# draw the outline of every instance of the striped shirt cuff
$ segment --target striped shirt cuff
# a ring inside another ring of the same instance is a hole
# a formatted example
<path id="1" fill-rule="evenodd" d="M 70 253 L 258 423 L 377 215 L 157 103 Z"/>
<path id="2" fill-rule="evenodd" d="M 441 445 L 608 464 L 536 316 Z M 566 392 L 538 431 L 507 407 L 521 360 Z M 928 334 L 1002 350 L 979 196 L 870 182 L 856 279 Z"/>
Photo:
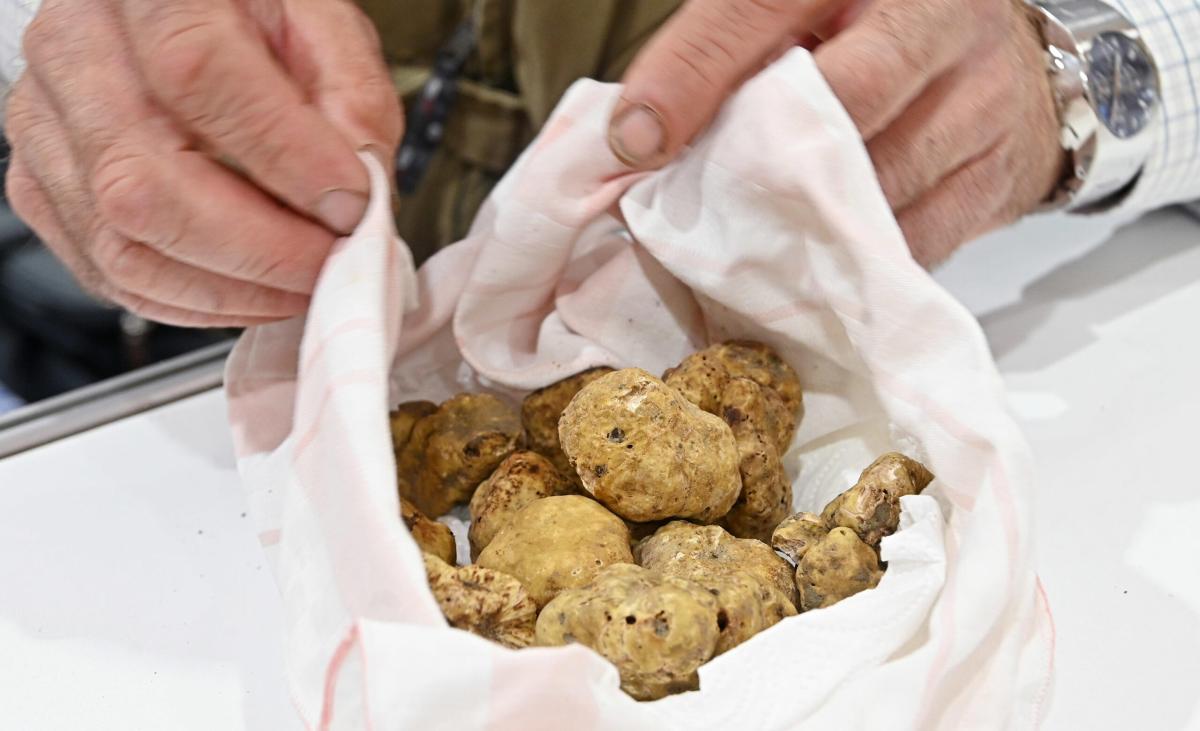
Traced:
<path id="1" fill-rule="evenodd" d="M 1155 59 L 1160 75 L 1162 106 L 1157 123 L 1154 145 L 1138 182 L 1119 208 L 1133 210 L 1146 210 L 1176 203 L 1200 199 L 1200 0 L 1109 0 L 1135 24 Z"/>

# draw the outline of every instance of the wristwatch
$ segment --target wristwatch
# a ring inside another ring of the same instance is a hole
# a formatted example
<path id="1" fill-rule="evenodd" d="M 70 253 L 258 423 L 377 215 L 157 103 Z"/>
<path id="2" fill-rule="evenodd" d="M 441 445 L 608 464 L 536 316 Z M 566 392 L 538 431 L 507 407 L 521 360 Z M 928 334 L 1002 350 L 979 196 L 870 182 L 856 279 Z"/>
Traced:
<path id="1" fill-rule="evenodd" d="M 1061 126 L 1061 144 L 1069 159 L 1068 170 L 1042 209 L 1065 209 L 1082 212 L 1092 212 L 1113 206 L 1132 188 L 1148 157 L 1153 143 L 1152 123 L 1160 111 L 1159 75 L 1154 60 L 1133 24 L 1118 11 L 1101 0 L 1030 0 L 1029 6 L 1044 43 L 1049 74 Z"/>

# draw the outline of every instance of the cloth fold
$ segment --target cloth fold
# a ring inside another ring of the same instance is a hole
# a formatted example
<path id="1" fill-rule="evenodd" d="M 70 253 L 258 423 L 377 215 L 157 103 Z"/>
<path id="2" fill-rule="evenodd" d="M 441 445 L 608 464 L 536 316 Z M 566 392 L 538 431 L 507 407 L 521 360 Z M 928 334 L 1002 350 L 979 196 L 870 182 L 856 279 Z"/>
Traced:
<path id="1" fill-rule="evenodd" d="M 321 276 L 307 318 L 247 331 L 230 360 L 227 387 L 239 466 L 283 595 L 289 683 L 298 711 L 311 729 L 428 728 L 453 721 L 455 728 L 763 728 L 1019 728 L 1037 724 L 1049 685 L 1052 641 L 1048 610 L 1036 587 L 1030 545 L 1031 453 L 1005 407 L 1003 389 L 981 332 L 970 315 L 911 260 L 855 129 L 805 51 L 794 50 L 747 83 L 693 148 L 659 172 L 631 173 L 607 149 L 604 129 L 620 87 L 581 80 L 569 90 L 541 134 L 494 190 L 467 237 L 414 272 L 390 224 L 383 171 L 368 159 L 376 192 L 360 229 L 338 244 Z M 701 690 L 639 705 L 621 693 L 615 668 L 583 646 L 511 651 L 446 626 L 426 587 L 418 549 L 399 520 L 386 410 L 402 400 L 446 398 L 461 390 L 488 390 L 511 398 L 594 365 L 639 366 L 659 373 L 699 347 L 731 336 L 766 341 L 796 367 L 805 385 L 806 413 L 785 462 L 795 479 L 796 509 L 819 510 L 881 452 L 897 448 L 923 460 L 939 478 L 923 495 L 903 498 L 902 529 L 883 543 L 888 570 L 879 586 L 826 609 L 791 617 L 701 668 Z"/>

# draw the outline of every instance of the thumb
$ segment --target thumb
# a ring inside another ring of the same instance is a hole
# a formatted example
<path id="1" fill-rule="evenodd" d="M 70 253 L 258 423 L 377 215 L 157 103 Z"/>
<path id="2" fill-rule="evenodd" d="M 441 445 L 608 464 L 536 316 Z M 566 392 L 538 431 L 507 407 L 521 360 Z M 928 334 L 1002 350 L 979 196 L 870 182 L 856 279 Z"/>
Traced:
<path id="1" fill-rule="evenodd" d="M 614 154 L 629 166 L 642 169 L 661 165 L 672 157 L 711 121 L 724 101 L 748 75 L 756 71 L 785 44 L 794 45 L 796 36 L 817 27 L 840 5 L 842 0 L 690 0 L 662 27 L 636 57 L 625 75 L 623 93 L 610 121 L 608 140 Z"/>
<path id="2" fill-rule="evenodd" d="M 282 60 L 307 93 L 313 103 L 355 149 L 371 149 L 390 170 L 403 129 L 403 115 L 399 100 L 383 57 L 378 36 L 369 19 L 352 3 L 346 0 L 285 0 L 289 40 L 282 50 Z"/>

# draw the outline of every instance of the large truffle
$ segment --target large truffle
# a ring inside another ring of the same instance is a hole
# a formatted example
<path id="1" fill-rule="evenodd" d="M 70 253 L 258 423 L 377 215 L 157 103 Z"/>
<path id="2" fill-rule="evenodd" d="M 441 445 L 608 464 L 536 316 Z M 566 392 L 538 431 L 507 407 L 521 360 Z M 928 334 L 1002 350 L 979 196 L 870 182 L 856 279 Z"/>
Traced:
<path id="1" fill-rule="evenodd" d="M 428 581 L 432 592 L 450 626 L 468 631 L 512 648 L 521 648 L 533 643 L 537 610 L 536 606 L 517 580 L 500 572 L 476 566 L 453 567 L 428 553 L 424 555 Z"/>
<path id="2" fill-rule="evenodd" d="M 468 534 L 473 558 L 477 557 L 479 553 L 510 520 L 520 510 L 533 501 L 550 496 L 570 494 L 574 487 L 545 457 L 530 451 L 518 451 L 506 458 L 487 480 L 478 487 L 469 503 L 471 522 Z"/>
<path id="3" fill-rule="evenodd" d="M 538 645 L 561 645 L 576 641 L 590 647 L 614 664 L 620 673 L 621 688 L 637 700 L 650 700 L 699 687 L 698 668 L 714 655 L 719 637 L 717 602 L 709 592 L 693 582 L 654 574 L 634 565 L 617 565 L 606 568 L 589 586 L 564 591 L 542 610 L 535 628 Z"/>
<path id="4" fill-rule="evenodd" d="M 801 512 L 789 517 L 779 524 L 772 533 L 771 544 L 776 550 L 787 556 L 794 562 L 799 562 L 809 549 L 828 534 L 829 528 L 822 517 L 813 513 Z"/>
<path id="5" fill-rule="evenodd" d="M 772 392 L 749 378 L 735 377 L 728 380 L 721 401 L 721 414 L 730 426 L 738 447 L 742 489 L 736 501 L 722 522 L 736 536 L 769 541 L 773 530 L 792 510 L 792 487 L 782 465 L 780 455 L 769 429 L 767 394 Z"/>
<path id="6" fill-rule="evenodd" d="M 781 455 L 787 451 L 795 431 L 796 424 L 803 414 L 802 388 L 796 372 L 771 347 L 759 342 L 736 340 L 714 345 L 692 354 L 664 374 L 664 382 L 684 395 L 687 399 L 707 412 L 719 415 L 726 386 L 731 378 L 748 378 L 765 388 L 767 434 Z"/>
<path id="7" fill-rule="evenodd" d="M 793 581 L 792 568 L 767 545 L 754 539 L 738 539 L 716 525 L 700 526 L 676 520 L 637 544 L 635 555 L 640 565 L 656 573 L 690 580 L 710 591 L 718 602 L 721 635 L 717 649 L 718 654 L 733 647 L 784 618 L 796 614 L 797 591 Z"/>
<path id="8" fill-rule="evenodd" d="M 876 460 L 862 472 L 857 483 L 829 503 L 822 512 L 822 517 L 830 527 L 840 526 L 851 529 L 867 544 L 878 550 L 882 537 L 892 534 L 898 528 L 901 496 L 919 494 L 933 479 L 933 475 L 921 464 L 899 453 L 887 453 Z"/>
<path id="9" fill-rule="evenodd" d="M 444 515 L 453 505 L 469 500 L 477 486 L 490 475 L 503 459 L 523 444 L 523 431 L 517 413 L 497 397 L 487 394 L 460 394 L 442 404 L 437 411 L 418 420 L 412 428 L 410 437 L 397 458 L 400 493 L 429 517 Z"/>
<path id="10" fill-rule="evenodd" d="M 554 466 L 578 488 L 582 488 L 582 484 L 561 447 L 558 428 L 561 415 L 574 396 L 587 384 L 613 370 L 607 367 L 598 367 L 574 375 L 532 392 L 523 401 L 521 411 L 522 422 L 528 436 L 528 447 L 549 459 Z"/>
<path id="11" fill-rule="evenodd" d="M 539 607 L 543 606 L 562 590 L 586 585 L 605 567 L 612 564 L 633 562 L 628 529 L 623 521 L 593 500 L 577 494 L 538 499 L 518 511 L 481 552 L 477 562 L 479 566 L 500 571 L 518 579 Z"/>
<path id="12" fill-rule="evenodd" d="M 604 375 L 585 386 L 569 404 L 560 421 L 560 442 L 587 490 L 612 511 L 631 521 L 646 522 L 678 517 L 711 523 L 726 514 L 741 491 L 737 446 L 727 423 L 702 411 L 654 376 L 640 369 L 625 369 Z"/>
<path id="13" fill-rule="evenodd" d="M 883 574 L 875 551 L 848 528 L 838 527 L 806 551 L 797 568 L 795 580 L 800 593 L 801 608 L 805 611 L 830 606 L 845 598 L 876 586 Z"/>

